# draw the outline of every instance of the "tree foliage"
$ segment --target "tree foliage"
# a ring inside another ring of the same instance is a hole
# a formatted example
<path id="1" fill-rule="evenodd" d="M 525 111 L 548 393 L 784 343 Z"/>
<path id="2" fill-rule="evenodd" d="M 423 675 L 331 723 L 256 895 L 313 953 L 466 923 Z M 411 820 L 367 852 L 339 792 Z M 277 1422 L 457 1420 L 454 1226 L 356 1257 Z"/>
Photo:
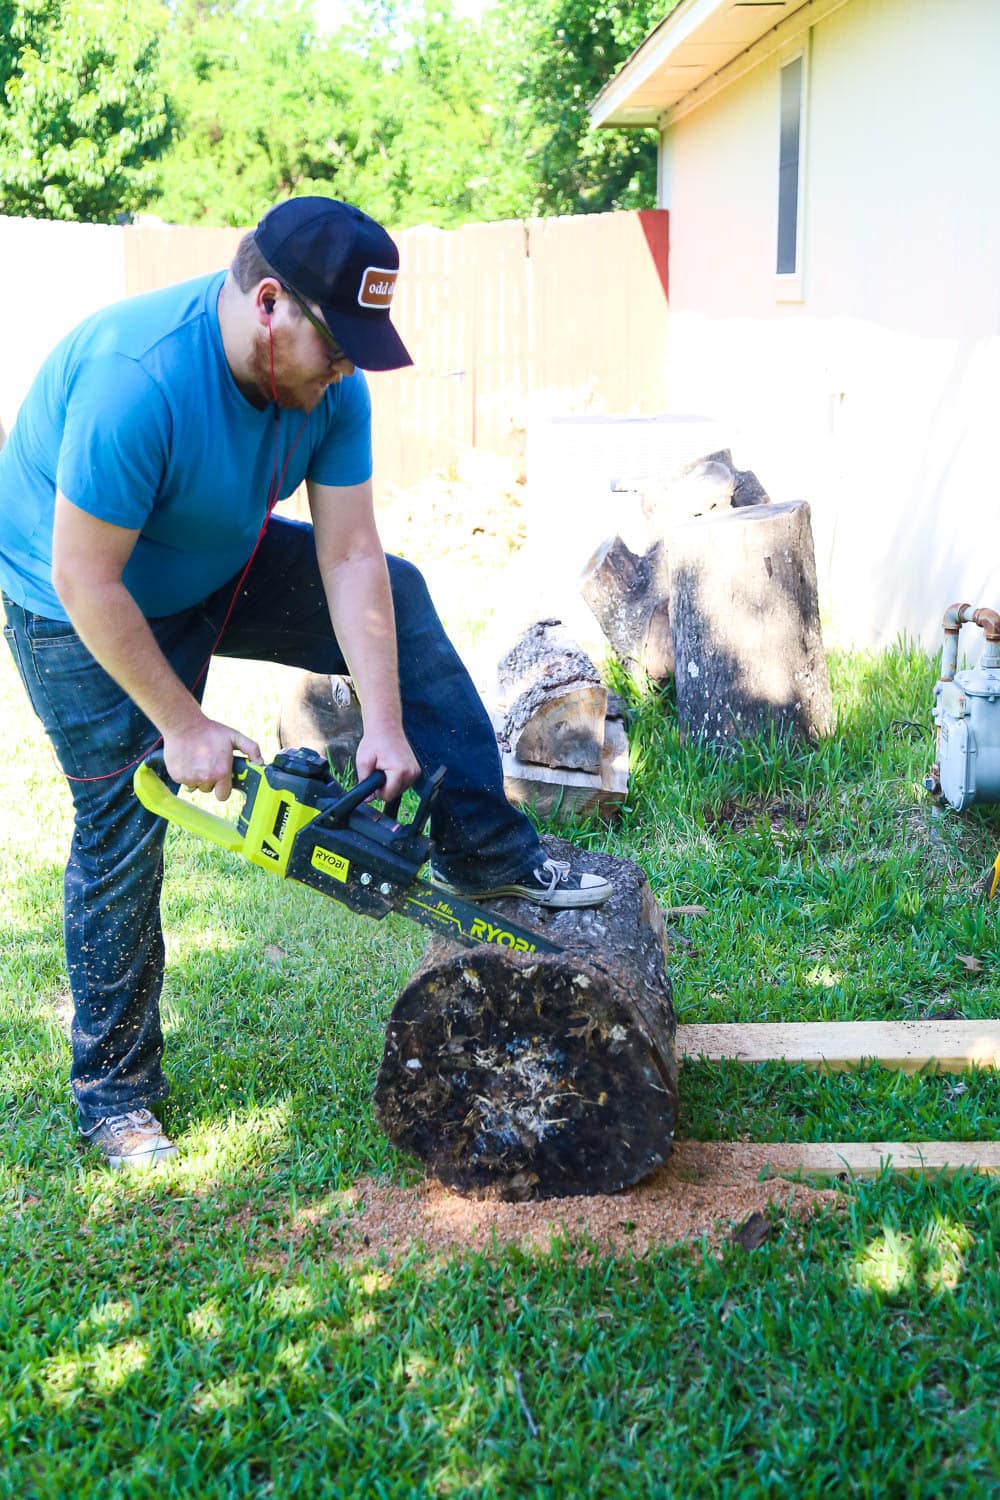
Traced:
<path id="1" fill-rule="evenodd" d="M 509 0 L 486 14 L 484 23 L 494 35 L 492 54 L 496 58 L 498 109 L 503 128 L 503 152 L 519 154 L 523 166 L 516 187 L 517 213 L 542 215 L 577 213 L 653 206 L 656 192 L 656 136 L 651 130 L 592 130 L 587 107 L 648 32 L 675 6 L 676 0 Z"/>
<path id="2" fill-rule="evenodd" d="M 397 226 L 423 221 L 449 225 L 476 216 L 476 188 L 486 181 L 482 159 L 489 124 L 480 108 L 476 27 L 455 18 L 447 0 L 414 14 L 402 46 L 398 18 L 390 5 L 368 11 L 334 37 L 318 38 L 309 5 L 282 6 L 258 0 L 220 0 L 209 9 L 189 0 L 174 10 L 166 44 L 167 72 L 179 126 L 178 140 L 164 164 L 157 212 L 183 222 L 250 223 L 274 200 L 291 193 L 323 192 L 362 204 L 371 213 Z"/>
<path id="3" fill-rule="evenodd" d="M 319 34 L 309 0 L 0 0 L 0 212 L 108 220 L 145 208 L 180 223 L 248 224 L 280 197 L 317 191 L 355 201 L 394 227 L 650 205 L 655 199 L 655 139 L 651 132 L 591 131 L 587 107 L 621 62 L 670 5 L 662 0 L 497 0 L 479 23 L 455 14 L 451 0 L 356 0 L 355 18 L 335 33 Z"/>
<path id="4" fill-rule="evenodd" d="M 0 0 L 0 213 L 45 218 L 110 221 L 145 204 L 154 186 L 155 163 L 169 141 L 171 128 L 166 99 L 158 80 L 158 26 L 161 8 L 143 0 Z"/>

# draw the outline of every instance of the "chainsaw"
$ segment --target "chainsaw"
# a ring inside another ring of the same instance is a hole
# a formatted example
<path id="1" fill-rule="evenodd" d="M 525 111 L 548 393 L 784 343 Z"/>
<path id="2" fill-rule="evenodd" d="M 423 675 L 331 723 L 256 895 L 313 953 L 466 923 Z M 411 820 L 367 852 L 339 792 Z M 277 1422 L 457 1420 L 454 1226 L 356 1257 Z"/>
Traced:
<path id="1" fill-rule="evenodd" d="M 395 911 L 466 947 L 490 944 L 518 952 L 560 952 L 556 944 L 475 903 L 445 893 L 418 875 L 433 849 L 425 829 L 446 768 L 422 776 L 412 788 L 419 801 L 411 822 L 398 822 L 399 799 L 377 811 L 368 800 L 385 784 L 385 772 L 376 771 L 348 791 L 333 776 L 324 757 L 307 748 L 283 750 L 268 764 L 233 757 L 233 787 L 245 799 L 236 823 L 213 814 L 176 794 L 171 788 L 162 751 L 153 752 L 135 771 L 132 784 L 139 801 L 150 811 L 280 877 L 306 885 L 376 921 Z"/>

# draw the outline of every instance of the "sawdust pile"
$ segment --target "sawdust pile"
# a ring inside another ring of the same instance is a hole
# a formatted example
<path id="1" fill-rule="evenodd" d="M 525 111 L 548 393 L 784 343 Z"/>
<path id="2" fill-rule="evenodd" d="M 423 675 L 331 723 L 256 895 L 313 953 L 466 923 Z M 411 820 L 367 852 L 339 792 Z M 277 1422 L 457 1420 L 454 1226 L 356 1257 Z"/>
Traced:
<path id="1" fill-rule="evenodd" d="M 619 1194 L 528 1203 L 468 1200 L 431 1181 L 406 1189 L 366 1179 L 338 1197 L 339 1212 L 317 1205 L 299 1211 L 291 1234 L 293 1244 L 320 1231 L 328 1235 L 330 1254 L 344 1261 L 373 1260 L 395 1262 L 417 1246 L 433 1256 L 447 1257 L 508 1247 L 543 1250 L 564 1239 L 618 1253 L 644 1254 L 658 1247 L 705 1238 L 710 1246 L 718 1246 L 755 1215 L 752 1237 L 744 1245 L 758 1244 L 785 1219 L 808 1220 L 818 1209 L 840 1209 L 844 1200 L 835 1190 L 814 1188 L 776 1177 L 759 1180 L 775 1150 L 723 1142 L 679 1142 L 668 1164 L 636 1187 Z"/>

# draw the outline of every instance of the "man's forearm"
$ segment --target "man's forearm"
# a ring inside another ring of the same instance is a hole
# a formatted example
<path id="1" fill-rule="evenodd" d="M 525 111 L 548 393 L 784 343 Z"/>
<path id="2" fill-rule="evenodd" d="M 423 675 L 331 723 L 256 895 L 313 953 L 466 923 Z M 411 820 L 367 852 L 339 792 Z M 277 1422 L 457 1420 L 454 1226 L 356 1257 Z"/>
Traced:
<path id="1" fill-rule="evenodd" d="M 334 630 L 361 704 L 366 729 L 401 727 L 401 714 L 395 622 L 392 598 L 384 556 L 380 553 L 347 560 L 324 571 L 324 583 Z"/>
<path id="2" fill-rule="evenodd" d="M 89 583 L 84 588 L 64 590 L 62 601 L 74 627 L 95 659 L 132 699 L 164 735 L 183 734 L 199 723 L 203 717 L 199 704 L 170 666 L 141 611 L 124 585 L 119 582 Z"/>

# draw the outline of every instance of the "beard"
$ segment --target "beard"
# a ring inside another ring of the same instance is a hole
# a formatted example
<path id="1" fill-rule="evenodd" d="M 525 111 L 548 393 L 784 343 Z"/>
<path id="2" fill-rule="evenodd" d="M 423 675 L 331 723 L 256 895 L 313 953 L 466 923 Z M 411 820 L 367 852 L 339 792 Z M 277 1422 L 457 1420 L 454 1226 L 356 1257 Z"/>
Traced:
<path id="1" fill-rule="evenodd" d="M 280 334 L 273 334 L 273 379 L 272 366 L 271 338 L 262 330 L 257 330 L 249 357 L 249 369 L 253 384 L 253 398 L 260 396 L 264 407 L 275 400 L 279 408 L 310 413 L 319 405 L 331 380 L 329 371 L 306 379 L 285 351 Z"/>

